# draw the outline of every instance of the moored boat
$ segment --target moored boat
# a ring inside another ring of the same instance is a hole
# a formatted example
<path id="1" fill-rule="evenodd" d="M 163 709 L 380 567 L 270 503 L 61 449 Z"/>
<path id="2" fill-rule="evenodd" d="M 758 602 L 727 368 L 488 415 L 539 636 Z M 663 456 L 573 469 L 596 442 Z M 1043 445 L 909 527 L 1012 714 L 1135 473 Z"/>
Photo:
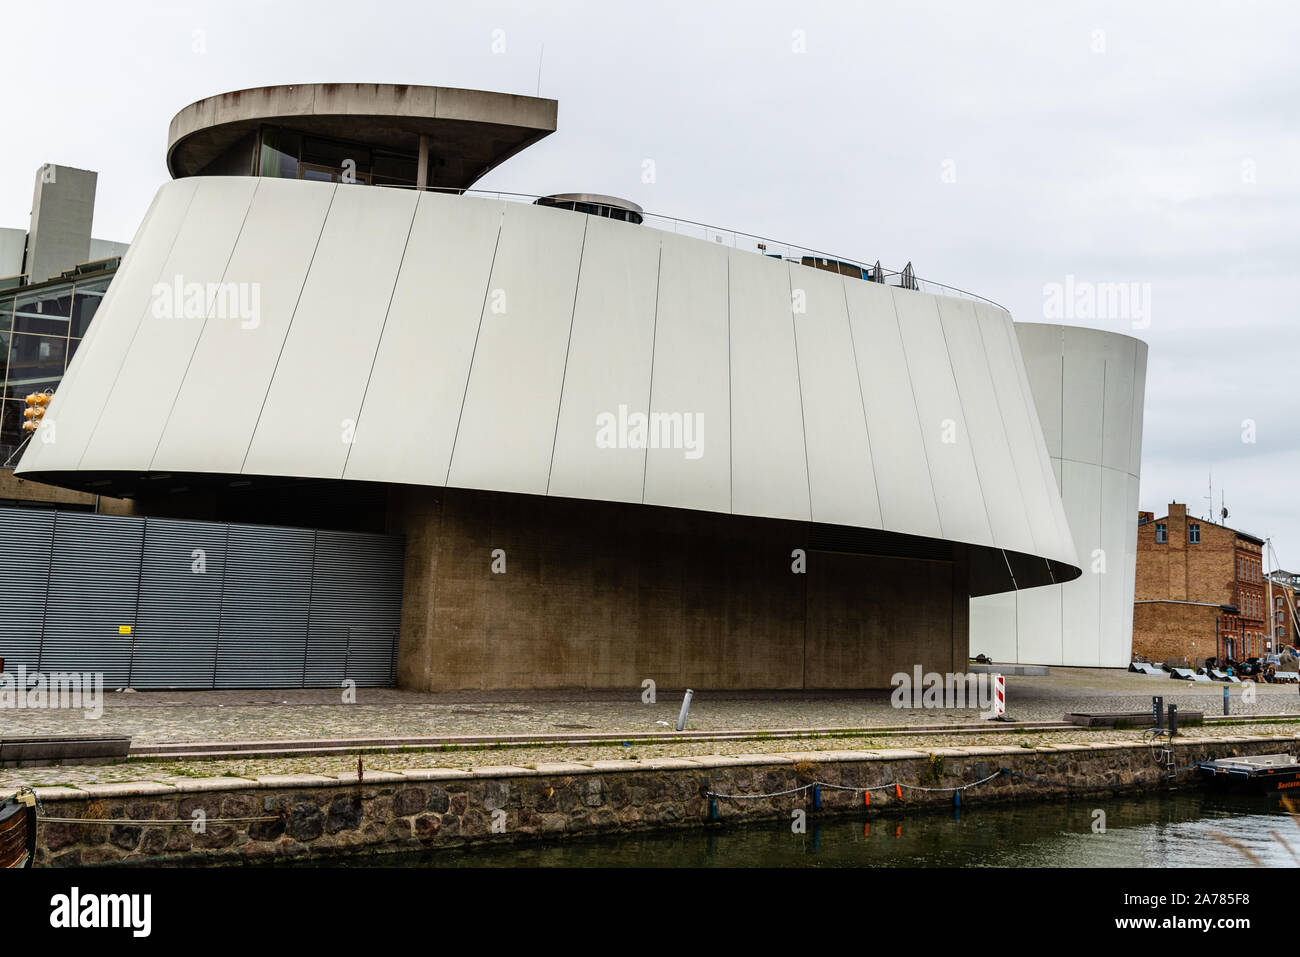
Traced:
<path id="1" fill-rule="evenodd" d="M 31 868 L 35 853 L 37 823 L 36 818 L 35 795 L 28 791 L 24 791 L 0 801 L 0 868 Z"/>
<path id="2" fill-rule="evenodd" d="M 1295 756 L 1285 753 L 1238 757 L 1207 760 L 1199 763 L 1200 773 L 1212 786 L 1259 791 L 1266 793 L 1294 793 L 1300 798 L 1300 764 Z"/>

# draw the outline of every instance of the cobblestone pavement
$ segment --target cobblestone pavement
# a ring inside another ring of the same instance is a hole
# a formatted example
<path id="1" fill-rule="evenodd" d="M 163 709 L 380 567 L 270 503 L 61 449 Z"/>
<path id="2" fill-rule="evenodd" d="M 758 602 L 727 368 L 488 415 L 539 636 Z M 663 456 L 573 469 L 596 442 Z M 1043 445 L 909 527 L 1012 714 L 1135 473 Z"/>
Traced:
<path id="1" fill-rule="evenodd" d="M 80 710 L 0 709 L 0 736 L 59 734 L 118 734 L 131 736 L 135 744 L 202 741 L 530 733 L 658 731 L 676 721 L 682 694 L 660 690 L 655 704 L 642 704 L 640 687 L 623 692 L 543 691 L 427 693 L 388 689 L 357 689 L 355 704 L 344 704 L 340 692 L 331 689 L 123 693 L 105 691 L 103 716 L 91 722 Z M 860 727 L 968 722 L 980 719 L 978 709 L 917 710 L 892 708 L 889 691 L 828 693 L 768 692 L 742 693 L 696 689 L 687 730 Z M 1020 721 L 1060 720 L 1069 711 L 1148 711 L 1155 693 L 1182 708 L 1222 714 L 1222 685 L 1192 684 L 1106 669 L 1055 669 L 1048 677 L 1008 676 L 1007 682 L 1008 715 Z M 1300 713 L 1300 688 L 1294 685 L 1259 685 L 1254 706 L 1242 702 L 1243 686 L 1231 686 L 1233 714 Z"/>
<path id="2" fill-rule="evenodd" d="M 1087 730 L 1073 728 L 981 734 L 921 733 L 886 737 L 867 734 L 840 737 L 663 743 L 595 744 L 551 747 L 495 748 L 366 754 L 361 757 L 366 771 L 393 771 L 415 768 L 531 767 L 543 763 L 628 759 L 769 753 L 801 753 L 832 750 L 916 749 L 988 745 L 1034 747 L 1064 744 L 1094 744 L 1104 742 L 1143 743 L 1142 731 L 1105 729 Z M 147 781 L 174 783 L 176 778 L 256 777 L 274 774 L 310 773 L 332 776 L 353 774 L 357 771 L 357 754 L 346 755 L 222 760 L 159 761 L 133 760 L 113 764 L 12 769 L 0 769 L 0 797 L 24 784 L 40 787 Z M 1278 737 L 1280 752 L 1300 746 L 1300 718 L 1295 721 L 1190 728 L 1179 740 L 1189 742 L 1210 738 L 1270 735 Z"/>

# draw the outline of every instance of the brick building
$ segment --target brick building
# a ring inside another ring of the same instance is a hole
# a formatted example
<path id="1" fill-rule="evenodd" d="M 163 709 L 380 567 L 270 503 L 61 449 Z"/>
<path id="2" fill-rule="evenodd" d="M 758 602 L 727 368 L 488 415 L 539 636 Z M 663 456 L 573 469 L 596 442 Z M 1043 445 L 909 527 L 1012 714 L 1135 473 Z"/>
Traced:
<path id="1" fill-rule="evenodd" d="M 1273 651 L 1269 632 L 1268 583 L 1263 571 L 1263 539 L 1204 519 L 1189 518 L 1185 504 L 1170 503 L 1167 516 L 1156 518 L 1152 512 L 1139 512 L 1133 647 L 1134 654 L 1157 662 L 1199 664 L 1209 657 L 1247 658 Z"/>
<path id="2" fill-rule="evenodd" d="M 1271 582 L 1271 595 L 1273 604 L 1275 648 L 1300 645 L 1300 625 L 1295 618 L 1297 588 L 1300 588 L 1300 574 L 1290 572 L 1283 570 L 1276 570 L 1268 575 Z"/>

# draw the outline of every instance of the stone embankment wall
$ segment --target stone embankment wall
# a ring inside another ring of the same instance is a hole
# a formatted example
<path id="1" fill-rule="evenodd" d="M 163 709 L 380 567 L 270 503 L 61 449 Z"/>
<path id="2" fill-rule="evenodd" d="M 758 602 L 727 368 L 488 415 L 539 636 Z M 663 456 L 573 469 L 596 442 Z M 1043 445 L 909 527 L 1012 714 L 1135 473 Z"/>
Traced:
<path id="1" fill-rule="evenodd" d="M 39 836 L 37 866 L 75 866 L 126 863 L 241 863 L 364 852 L 414 851 L 474 843 L 522 841 L 683 826 L 712 826 L 712 799 L 706 794 L 772 794 L 815 782 L 851 788 L 874 787 L 868 809 L 860 792 L 821 787 L 821 811 L 813 810 L 813 791 L 749 800 L 716 798 L 719 822 L 788 818 L 793 808 L 806 808 L 810 814 L 891 813 L 953 804 L 953 788 L 976 783 L 1002 769 L 1010 771 L 962 791 L 962 806 L 1157 789 L 1172 786 L 1145 745 L 1099 743 L 1032 748 L 1001 746 L 915 750 L 843 751 L 612 761 L 575 764 L 372 772 L 339 776 L 283 775 L 255 779 L 217 778 L 38 789 L 44 818 L 103 821 L 86 824 L 43 819 Z M 1175 767 L 1182 768 L 1207 758 L 1286 751 L 1285 737 L 1190 739 L 1174 746 Z M 1195 771 L 1185 771 L 1174 780 L 1182 787 L 1196 784 Z"/>

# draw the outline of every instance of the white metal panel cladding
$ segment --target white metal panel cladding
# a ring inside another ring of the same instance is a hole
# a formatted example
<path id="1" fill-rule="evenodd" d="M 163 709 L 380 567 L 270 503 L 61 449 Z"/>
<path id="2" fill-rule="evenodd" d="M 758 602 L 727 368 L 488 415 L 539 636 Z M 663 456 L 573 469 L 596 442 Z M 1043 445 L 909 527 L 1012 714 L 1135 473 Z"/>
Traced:
<path id="1" fill-rule="evenodd" d="M 259 181 L 248 179 L 234 196 L 219 184 L 200 183 L 181 229 L 176 237 L 150 301 L 139 322 L 131 346 L 105 402 L 85 453 L 109 468 L 130 468 L 136 456 L 131 439 L 137 435 L 161 436 L 172 404 L 154 401 L 157 395 L 176 396 L 183 382 L 206 319 L 216 322 L 238 322 L 238 318 L 188 317 L 187 310 L 198 306 L 198 275 L 206 275 L 211 263 L 222 263 L 215 281 L 225 283 L 229 261 Z M 203 283 L 203 313 L 214 313 L 225 307 L 225 302 L 207 302 L 206 279 Z"/>
<path id="2" fill-rule="evenodd" d="M 1042 418 L 1051 464 L 1084 575 L 1074 582 L 1017 592 L 1014 617 L 1007 622 L 1001 605 L 986 609 L 987 597 L 971 601 L 971 648 L 1007 662 L 1118 667 L 1128 664 L 1131 648 L 1141 434 L 1147 352 L 1145 343 L 1121 334 L 1046 324 L 1019 324 L 1015 326 L 1038 415 Z"/>
<path id="3" fill-rule="evenodd" d="M 733 510 L 752 515 L 810 520 L 811 512 L 803 422 L 803 407 L 795 342 L 790 265 L 780 261 L 732 249 L 729 260 L 731 387 L 731 441 Z"/>
<path id="4" fill-rule="evenodd" d="M 359 427 L 346 461 L 345 476 L 361 480 L 445 483 L 501 225 L 502 207 L 492 216 L 437 192 L 421 194 L 358 423 Z M 392 414 L 399 403 L 409 403 L 425 411 L 424 416 L 410 417 Z"/>
<path id="5" fill-rule="evenodd" d="M 172 688 L 338 686 L 347 677 L 361 686 L 385 686 L 394 682 L 401 597 L 403 542 L 397 536 L 0 508 L 0 655 L 11 669 L 22 663 L 29 671 L 102 672 L 107 687 Z"/>
<path id="6" fill-rule="evenodd" d="M 59 421 L 59 443 L 30 443 L 19 473 L 74 485 L 95 473 L 186 472 L 259 475 L 353 479 L 614 500 L 803 521 L 823 516 L 846 525 L 943 539 L 1049 559 L 1057 576 L 1078 563 L 1035 410 L 992 378 L 1014 372 L 1023 398 L 1030 394 L 1009 314 L 993 307 L 950 306 L 945 298 L 823 272 L 643 226 L 598 220 L 570 211 L 488 200 L 326 184 L 261 182 L 251 201 L 246 179 L 204 177 L 200 202 L 192 178 L 164 185 L 134 255 L 113 280 L 115 293 L 97 313 L 88 361 L 66 375 L 48 415 Z M 118 382 L 171 351 L 141 342 L 149 289 L 169 261 L 173 242 L 195 282 L 218 282 L 248 258 L 267 287 L 267 335 L 251 334 L 209 349 L 207 327 L 182 374 L 152 377 L 150 402 L 173 412 L 170 426 L 144 416 L 110 442 L 90 439 L 106 396 L 138 388 Z M 591 409 L 626 394 L 642 403 L 648 388 L 650 414 L 703 421 L 703 448 L 598 449 Z M 215 193 L 247 212 L 231 255 L 229 241 L 190 242 Z M 1017 569 L 1035 569 L 1018 584 L 1049 580 L 1049 565 L 1008 557 Z M 300 288 L 288 334 L 281 333 L 294 284 Z M 857 376 L 839 355 L 823 368 L 826 353 L 849 347 Z M 809 290 L 807 314 L 794 311 L 793 289 Z M 239 401 L 205 401 L 217 382 Z M 985 567 L 1008 565 L 997 552 L 982 557 Z M 978 586 L 1012 588 L 1006 574 Z M 644 458 L 643 489 L 637 490 L 636 465 Z M 274 195 L 275 216 L 259 198 Z M 210 247 L 199 265 L 189 253 Z"/>
<path id="7" fill-rule="evenodd" d="M 873 459 L 881 463 L 874 476 L 878 489 L 883 528 L 894 530 L 908 529 L 917 534 L 941 539 L 944 535 L 924 443 L 917 404 L 899 329 L 899 319 L 890 290 L 881 284 L 860 282 L 846 283 L 841 279 L 850 317 L 850 328 Z"/>
<path id="8" fill-rule="evenodd" d="M 100 310 L 111 305 L 114 310 L 110 321 L 93 321 L 67 372 L 76 372 L 78 388 L 64 390 L 65 376 L 44 418 L 55 423 L 57 442 L 29 442 L 25 457 L 55 468 L 75 468 L 94 432 L 100 413 L 133 343 L 136 330 L 151 301 L 154 286 L 159 280 L 176 237 L 186 220 L 199 178 L 178 181 L 160 190 L 101 302 Z M 68 421 L 60 424 L 58 419 L 66 414 Z M 143 453 L 143 448 L 133 444 L 132 448 Z"/>
<path id="9" fill-rule="evenodd" d="M 211 316 L 204 322 L 192 355 L 187 357 L 184 381 L 177 393 L 151 465 L 154 470 L 238 472 L 243 464 L 246 446 L 265 399 L 264 390 L 231 389 L 232 370 L 248 368 L 255 381 L 269 378 L 278 360 L 334 193 L 329 189 L 303 189 L 303 181 L 260 179 L 224 275 L 238 295 L 247 295 L 250 315 Z M 220 416 L 208 415 L 214 406 L 223 409 Z"/>
<path id="10" fill-rule="evenodd" d="M 566 368 L 587 218 L 553 208 L 511 204 L 505 209 L 452 455 L 448 485 L 545 495 L 556 441 L 555 434 Z M 590 433 L 594 445 L 594 422 Z"/>
<path id="11" fill-rule="evenodd" d="M 705 427 L 705 452 L 692 460 L 681 450 L 651 447 L 646 453 L 644 503 L 721 512 L 732 512 L 731 416 L 729 357 L 728 255 L 725 248 L 666 234 L 662 238 L 651 382 L 650 410 L 671 414 L 692 412 L 701 417 Z"/>
<path id="12" fill-rule="evenodd" d="M 842 278 L 822 270 L 798 270 L 798 285 L 792 288 L 810 497 L 814 507 L 812 517 L 815 522 L 881 529 L 882 525 L 870 440 Z"/>
<path id="13" fill-rule="evenodd" d="M 628 415 L 650 413 L 650 384 L 660 252 L 659 232 L 593 216 L 589 222 L 573 317 L 573 325 L 548 493 L 577 498 L 640 503 L 644 489 L 646 450 L 626 442 L 627 447 L 608 447 L 608 441 L 597 444 L 597 422 L 605 415 L 618 418 L 621 405 Z M 631 241 L 614 243 L 617 233 L 630 230 Z M 622 309 L 609 309 L 609 302 L 622 301 Z"/>
<path id="14" fill-rule="evenodd" d="M 255 426 L 244 467 L 255 474 L 298 470 L 304 477 L 337 477 L 342 474 L 415 213 L 416 196 L 409 192 L 333 185 L 334 196 L 270 381 L 255 381 L 254 387 L 265 390 L 265 401 Z"/>

